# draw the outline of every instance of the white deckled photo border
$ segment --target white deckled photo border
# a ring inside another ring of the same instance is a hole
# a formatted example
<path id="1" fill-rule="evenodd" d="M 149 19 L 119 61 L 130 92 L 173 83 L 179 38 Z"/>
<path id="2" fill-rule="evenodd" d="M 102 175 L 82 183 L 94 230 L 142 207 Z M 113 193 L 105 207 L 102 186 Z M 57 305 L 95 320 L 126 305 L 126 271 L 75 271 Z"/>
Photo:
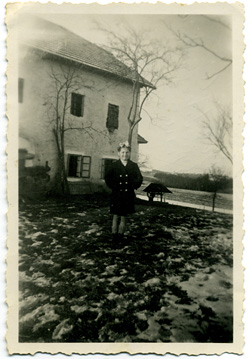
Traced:
<path id="1" fill-rule="evenodd" d="M 244 6 L 240 3 L 196 3 L 184 6 L 176 3 L 167 4 L 161 3 L 154 4 L 144 3 L 131 5 L 124 3 L 102 6 L 96 3 L 91 5 L 66 3 L 59 5 L 50 2 L 48 6 L 49 12 L 60 11 L 67 13 L 74 12 L 101 14 L 115 13 L 126 14 L 201 14 L 228 15 L 232 17 L 233 28 L 232 32 L 233 38 L 233 155 L 233 212 L 234 218 L 233 223 L 234 261 L 233 272 L 234 294 L 234 324 L 233 343 L 19 343 L 18 338 L 18 185 L 18 123 L 17 88 L 16 84 L 17 74 L 17 59 L 16 55 L 17 43 L 16 34 L 10 25 L 18 12 L 32 4 L 20 2 L 15 4 L 8 4 L 6 19 L 8 33 L 7 44 L 7 58 L 8 62 L 6 91 L 7 98 L 8 138 L 7 149 L 8 203 L 7 276 L 7 293 L 8 315 L 7 321 L 8 327 L 6 338 L 7 342 L 7 347 L 9 354 L 23 354 L 48 353 L 53 354 L 62 353 L 66 355 L 81 354 L 118 354 L 124 353 L 135 354 L 162 355 L 166 354 L 177 355 L 185 354 L 197 356 L 208 355 L 218 355 L 242 354 L 244 345 L 243 326 L 243 302 L 244 298 L 242 257 L 243 253 L 243 185 L 242 181 L 243 165 L 243 138 L 242 134 L 244 127 L 243 117 L 244 113 L 244 88 L 243 73 L 244 59 L 243 55 L 244 49 L 243 27 L 244 23 Z M 32 7 L 45 9 L 45 4 L 34 3 Z"/>

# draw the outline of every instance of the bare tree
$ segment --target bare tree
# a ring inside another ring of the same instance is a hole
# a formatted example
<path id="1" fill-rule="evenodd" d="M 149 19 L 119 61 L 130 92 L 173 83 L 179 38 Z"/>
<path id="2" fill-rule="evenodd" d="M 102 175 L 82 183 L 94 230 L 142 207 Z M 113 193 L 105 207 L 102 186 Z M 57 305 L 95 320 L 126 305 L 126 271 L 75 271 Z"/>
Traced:
<path id="1" fill-rule="evenodd" d="M 105 29 L 101 30 L 106 32 L 109 38 L 109 45 L 107 49 L 122 63 L 126 65 L 123 69 L 123 75 L 131 81 L 133 85 L 131 93 L 131 101 L 127 116 L 129 126 L 128 141 L 131 145 L 132 141 L 133 131 L 142 119 L 142 113 L 144 105 L 151 94 L 156 88 L 163 85 L 167 85 L 172 82 L 174 73 L 180 66 L 182 61 L 182 54 L 176 49 L 172 49 L 166 45 L 153 40 L 148 32 L 139 32 L 127 24 L 121 36 L 122 31 L 118 33 Z"/>
<path id="2" fill-rule="evenodd" d="M 216 15 L 215 17 L 215 15 L 211 16 L 207 15 L 200 15 L 204 18 L 210 21 L 218 24 L 231 31 L 231 27 L 222 20 L 220 16 Z"/>
<path id="3" fill-rule="evenodd" d="M 53 191 L 57 193 L 68 194 L 70 190 L 68 182 L 65 161 L 65 138 L 66 132 L 74 130 L 84 132 L 93 138 L 93 132 L 101 133 L 94 128 L 90 122 L 84 121 L 79 122 L 73 121 L 72 117 L 70 114 L 72 93 L 78 93 L 80 89 L 85 88 L 92 89 L 92 86 L 85 83 L 79 76 L 79 74 L 74 66 L 60 65 L 55 68 L 51 67 L 49 74 L 50 80 L 48 95 L 45 101 L 46 108 L 49 121 L 52 128 L 57 150 L 57 155 L 58 159 Z"/>
<path id="4" fill-rule="evenodd" d="M 148 156 L 142 153 L 139 153 L 138 162 L 137 162 L 139 167 L 146 167 L 148 166 L 149 160 Z"/>
<path id="5" fill-rule="evenodd" d="M 227 109 L 216 102 L 214 102 L 216 110 L 216 115 L 210 116 L 205 112 L 201 109 L 197 108 L 202 114 L 204 119 L 203 122 L 204 135 L 208 142 L 216 148 L 233 164 L 232 145 L 232 136 L 233 122 L 231 113 L 229 109 Z"/>
<path id="6" fill-rule="evenodd" d="M 220 168 L 213 166 L 212 166 L 209 172 L 209 177 L 211 185 L 212 199 L 212 212 L 214 212 L 215 207 L 215 203 L 218 191 L 224 188 L 227 181 L 227 176 L 225 176 L 223 172 Z"/>
<path id="7" fill-rule="evenodd" d="M 205 137 L 208 141 L 211 144 L 216 148 L 233 164 L 232 147 L 232 128 L 233 124 L 231 112 L 227 107 L 221 106 L 218 102 L 214 101 L 216 112 L 214 115 L 210 116 L 204 111 L 197 106 L 196 108 L 202 113 L 204 119 L 203 122 L 203 128 L 205 133 Z M 180 42 L 182 43 L 183 49 L 201 48 L 201 49 L 210 54 L 222 64 L 221 68 L 213 73 L 207 74 L 207 79 L 210 79 L 220 74 L 232 65 L 232 58 L 223 55 L 216 50 L 210 48 L 198 34 L 194 37 L 178 30 L 175 30 L 167 25 L 166 25 Z M 207 21 L 213 22 L 227 31 L 231 31 L 231 27 L 218 16 L 200 15 Z M 184 19 L 190 15 L 184 15 Z"/>
<path id="8" fill-rule="evenodd" d="M 167 25 L 168 28 L 176 37 L 183 45 L 185 49 L 200 48 L 212 55 L 223 64 L 219 70 L 209 74 L 206 74 L 206 77 L 208 80 L 218 75 L 224 71 L 232 65 L 232 58 L 227 56 L 225 56 L 207 45 L 202 38 L 197 37 L 193 37 L 189 35 L 178 30 L 176 30 L 171 27 Z M 204 19 L 216 23 L 221 26 L 230 31 L 231 31 L 230 27 L 226 24 L 218 17 L 203 15 L 202 15 Z M 184 17 L 186 18 L 188 15 Z"/>

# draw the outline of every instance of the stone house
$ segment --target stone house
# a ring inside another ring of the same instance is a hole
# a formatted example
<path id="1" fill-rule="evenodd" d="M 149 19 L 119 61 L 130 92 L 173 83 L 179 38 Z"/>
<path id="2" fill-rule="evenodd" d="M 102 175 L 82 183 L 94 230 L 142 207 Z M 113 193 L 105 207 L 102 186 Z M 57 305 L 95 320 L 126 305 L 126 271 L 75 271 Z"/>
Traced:
<path id="1" fill-rule="evenodd" d="M 19 43 L 18 93 L 19 111 L 19 149 L 22 154 L 22 166 L 28 167 L 43 166 L 50 169 L 49 174 L 51 180 L 55 174 L 58 158 L 55 138 L 53 133 L 55 106 L 63 106 L 63 100 L 56 102 L 60 82 L 67 72 L 73 70 L 78 85 L 73 84 L 68 90 L 68 100 L 65 112 L 69 130 L 65 131 L 65 162 L 68 180 L 70 185 L 71 193 L 83 193 L 99 190 L 104 184 L 104 176 L 106 168 L 111 161 L 117 158 L 117 145 L 128 138 L 128 126 L 127 115 L 130 107 L 133 82 L 133 73 L 110 53 L 96 45 L 62 27 L 43 19 L 36 18 L 31 21 L 25 20 L 25 26 L 21 26 L 22 31 Z M 137 160 L 139 144 L 148 142 L 138 135 L 138 128 L 134 128 L 132 144 L 132 160 Z M 27 154 L 25 161 L 23 153 Z"/>

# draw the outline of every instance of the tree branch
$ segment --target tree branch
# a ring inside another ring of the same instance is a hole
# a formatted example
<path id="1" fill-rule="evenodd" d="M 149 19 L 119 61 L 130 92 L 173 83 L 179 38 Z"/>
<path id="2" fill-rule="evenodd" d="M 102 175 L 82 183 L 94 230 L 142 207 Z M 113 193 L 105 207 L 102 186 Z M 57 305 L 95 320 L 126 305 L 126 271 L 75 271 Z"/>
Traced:
<path id="1" fill-rule="evenodd" d="M 201 39 L 198 41 L 191 37 L 185 34 L 183 34 L 179 31 L 174 30 L 171 26 L 167 26 L 170 31 L 188 48 L 194 48 L 199 47 L 203 49 L 205 51 L 209 53 L 213 56 L 219 60 L 223 62 L 226 62 L 227 64 L 219 70 L 214 73 L 209 75 L 207 73 L 207 79 L 210 79 L 221 73 L 226 70 L 226 69 L 232 65 L 232 59 L 228 57 L 223 56 L 219 54 L 211 48 L 207 47 Z"/>
<path id="2" fill-rule="evenodd" d="M 231 142 L 231 138 L 232 120 L 231 116 L 220 106 L 217 104 L 215 104 L 218 110 L 216 117 L 212 119 L 202 110 L 196 107 L 199 111 L 203 115 L 205 119 L 203 122 L 203 126 L 205 130 L 205 138 L 214 146 L 233 164 L 233 159 L 230 146 Z M 226 143 L 226 136 L 228 139 L 228 146 Z"/>

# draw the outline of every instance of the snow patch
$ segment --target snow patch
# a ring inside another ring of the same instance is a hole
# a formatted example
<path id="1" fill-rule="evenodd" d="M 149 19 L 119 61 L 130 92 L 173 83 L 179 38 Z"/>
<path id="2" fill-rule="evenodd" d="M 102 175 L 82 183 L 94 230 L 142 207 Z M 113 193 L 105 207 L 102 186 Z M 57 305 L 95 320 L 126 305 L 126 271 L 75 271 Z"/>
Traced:
<path id="1" fill-rule="evenodd" d="M 159 335 L 159 331 L 161 328 L 160 324 L 156 322 L 154 316 L 153 316 L 148 319 L 148 328 L 143 332 L 138 335 L 138 338 L 151 342 L 155 342 L 160 337 Z"/>
<path id="2" fill-rule="evenodd" d="M 147 319 L 146 312 L 144 311 L 140 312 L 135 313 L 135 316 L 140 320 L 146 321 Z"/>
<path id="3" fill-rule="evenodd" d="M 159 283 L 161 282 L 159 278 L 155 277 L 156 278 L 152 278 L 148 280 L 144 283 L 146 287 L 147 286 L 153 286 L 161 284 Z"/>
<path id="4" fill-rule="evenodd" d="M 69 319 L 66 319 L 61 322 L 61 323 L 57 325 L 53 333 L 52 338 L 54 340 L 60 340 L 64 337 L 62 336 L 66 334 L 69 332 L 73 329 L 73 325 L 69 325 L 68 323 Z"/>
<path id="5" fill-rule="evenodd" d="M 109 278 L 109 281 L 112 285 L 113 284 L 122 280 L 123 278 L 123 276 L 119 276 L 121 277 L 115 277 Z"/>
<path id="6" fill-rule="evenodd" d="M 54 229 L 49 232 L 53 233 L 58 233 L 58 229 Z"/>
<path id="7" fill-rule="evenodd" d="M 86 216 L 86 213 L 84 212 L 80 212 L 82 213 L 77 213 L 75 214 L 82 217 Z"/>
<path id="8" fill-rule="evenodd" d="M 70 307 L 72 311 L 77 312 L 75 313 L 79 314 L 84 312 L 89 309 L 88 308 L 86 305 L 81 306 L 77 305 L 72 306 Z"/>
<path id="9" fill-rule="evenodd" d="M 114 300 L 118 298 L 120 296 L 112 292 L 110 294 L 109 292 L 108 298 L 107 296 L 108 300 Z"/>
<path id="10" fill-rule="evenodd" d="M 94 233 L 100 230 L 100 228 L 97 224 L 93 224 L 90 228 L 89 230 L 85 231 L 85 234 L 89 235 Z"/>
<path id="11" fill-rule="evenodd" d="M 46 234 L 41 232 L 37 232 L 30 236 L 31 239 L 35 239 L 40 236 L 46 236 Z"/>

